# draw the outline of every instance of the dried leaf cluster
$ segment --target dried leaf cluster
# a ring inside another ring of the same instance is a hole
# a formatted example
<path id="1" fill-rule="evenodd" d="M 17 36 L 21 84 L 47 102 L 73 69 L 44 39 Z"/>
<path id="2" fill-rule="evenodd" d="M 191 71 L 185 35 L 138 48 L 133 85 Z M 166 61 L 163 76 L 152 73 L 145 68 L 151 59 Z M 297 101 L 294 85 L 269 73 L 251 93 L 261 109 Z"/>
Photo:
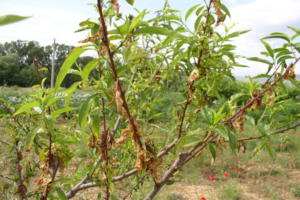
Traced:
<path id="1" fill-rule="evenodd" d="M 47 186 L 51 181 L 52 180 L 51 175 L 51 173 L 50 168 L 48 163 L 46 163 L 42 165 L 41 164 L 40 168 L 42 171 L 42 173 L 38 180 L 37 184 L 40 185 L 40 183 L 42 188 L 43 188 Z"/>
<path id="2" fill-rule="evenodd" d="M 238 118 L 237 116 L 236 122 L 234 128 L 239 128 L 239 132 L 242 134 L 244 133 L 244 129 L 245 115 L 246 111 L 244 111 Z"/>
<path id="3" fill-rule="evenodd" d="M 221 10 L 220 7 L 220 2 L 216 0 L 213 0 L 213 2 L 216 14 L 217 15 L 220 17 L 224 15 Z"/>
<path id="4" fill-rule="evenodd" d="M 284 80 L 285 80 L 289 78 L 295 79 L 296 76 L 294 71 L 296 66 L 296 65 L 295 63 L 292 67 L 291 65 L 293 64 L 290 64 L 289 68 L 289 72 L 285 74 L 285 76 L 281 79 Z"/>

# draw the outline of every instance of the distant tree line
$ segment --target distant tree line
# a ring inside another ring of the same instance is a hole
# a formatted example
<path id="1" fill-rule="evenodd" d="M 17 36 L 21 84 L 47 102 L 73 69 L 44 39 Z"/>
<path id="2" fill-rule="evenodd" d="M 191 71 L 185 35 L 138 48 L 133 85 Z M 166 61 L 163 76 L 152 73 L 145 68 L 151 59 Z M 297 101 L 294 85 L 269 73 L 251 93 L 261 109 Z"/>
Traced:
<path id="1" fill-rule="evenodd" d="M 38 84 L 38 80 L 35 67 L 33 63 L 34 57 L 37 57 L 39 64 L 39 69 L 44 68 L 48 70 L 41 70 L 40 73 L 41 78 L 47 78 L 45 82 L 45 87 L 50 87 L 52 62 L 53 49 L 52 45 L 44 46 L 40 46 L 37 41 L 30 41 L 16 40 L 18 41 L 6 42 L 4 44 L 0 43 L 0 86 L 11 86 L 30 87 L 36 84 Z M 68 54 L 74 47 L 63 44 L 56 44 L 55 67 L 55 79 L 59 71 Z M 79 76 L 72 74 L 68 74 L 66 78 L 62 84 L 63 87 L 68 87 L 77 81 L 81 80 Z M 77 65 L 82 68 L 89 62 L 94 58 L 90 56 L 83 56 L 77 59 Z M 73 69 L 77 69 L 76 63 L 72 67 Z"/>

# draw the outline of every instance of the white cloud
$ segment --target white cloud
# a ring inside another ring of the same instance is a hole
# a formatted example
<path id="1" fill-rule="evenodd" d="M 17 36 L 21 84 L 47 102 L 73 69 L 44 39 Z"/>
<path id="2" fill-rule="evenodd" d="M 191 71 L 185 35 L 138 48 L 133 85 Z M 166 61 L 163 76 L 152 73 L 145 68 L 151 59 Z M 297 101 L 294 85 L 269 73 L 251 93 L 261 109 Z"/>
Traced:
<path id="1" fill-rule="evenodd" d="M 233 3 L 233 4 L 236 3 L 236 0 L 228 0 L 228 2 Z"/>

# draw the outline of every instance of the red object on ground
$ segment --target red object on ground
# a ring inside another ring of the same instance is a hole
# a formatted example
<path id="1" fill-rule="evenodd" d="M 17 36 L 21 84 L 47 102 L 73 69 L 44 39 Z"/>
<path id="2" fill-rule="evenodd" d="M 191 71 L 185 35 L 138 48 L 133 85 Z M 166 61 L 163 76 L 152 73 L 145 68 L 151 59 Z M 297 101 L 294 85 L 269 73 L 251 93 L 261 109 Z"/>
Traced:
<path id="1" fill-rule="evenodd" d="M 293 132 L 292 130 L 292 134 L 295 134 L 294 130 Z"/>
<path id="2" fill-rule="evenodd" d="M 113 158 L 111 159 L 113 163 L 114 162 L 117 161 Z"/>
<path id="3" fill-rule="evenodd" d="M 242 177 L 244 175 L 241 173 L 240 172 L 239 177 Z"/>
<path id="4" fill-rule="evenodd" d="M 37 183 L 37 179 L 36 180 L 35 178 L 34 183 Z"/>
<path id="5" fill-rule="evenodd" d="M 167 131 L 164 135 L 164 137 L 167 137 L 167 133 L 168 135 Z"/>
<path id="6" fill-rule="evenodd" d="M 280 144 L 279 147 L 283 147 L 283 144 Z"/>
<path id="7" fill-rule="evenodd" d="M 202 200 L 206 200 L 203 196 L 201 199 Z"/>
<path id="8" fill-rule="evenodd" d="M 232 170 L 236 170 L 238 169 L 234 166 L 233 165 Z"/>
<path id="9" fill-rule="evenodd" d="M 229 174 L 225 173 L 224 175 L 225 177 L 229 177 Z"/>
<path id="10" fill-rule="evenodd" d="M 213 181 L 215 179 L 214 176 L 210 176 L 209 179 Z"/>
<path id="11" fill-rule="evenodd" d="M 38 186 L 36 190 L 39 190 L 39 188 Z"/>

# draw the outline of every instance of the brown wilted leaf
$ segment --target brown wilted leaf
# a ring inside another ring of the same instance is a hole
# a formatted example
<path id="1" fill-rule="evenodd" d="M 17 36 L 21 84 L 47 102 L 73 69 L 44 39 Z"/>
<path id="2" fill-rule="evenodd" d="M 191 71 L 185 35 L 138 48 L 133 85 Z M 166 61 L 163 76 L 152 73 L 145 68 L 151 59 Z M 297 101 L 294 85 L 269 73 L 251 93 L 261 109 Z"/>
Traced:
<path id="1" fill-rule="evenodd" d="M 27 199 L 27 189 L 25 185 L 24 186 L 23 182 L 22 182 L 18 184 L 18 188 L 16 193 L 19 194 L 20 197 L 23 197 L 20 199 L 24 198 L 22 199 Z"/>
<path id="2" fill-rule="evenodd" d="M 101 43 L 100 46 L 100 52 L 102 56 L 105 56 L 107 54 L 108 50 L 108 48 L 105 44 Z"/>
<path id="3" fill-rule="evenodd" d="M 96 143 L 96 139 L 97 139 L 92 133 L 88 138 L 88 144 L 89 148 L 91 148 L 95 147 Z"/>
<path id="4" fill-rule="evenodd" d="M 290 72 L 289 76 L 291 77 L 289 78 L 295 79 L 296 76 L 294 71 L 296 66 L 296 64 L 294 64 L 292 68 L 291 66 L 289 73 Z"/>
<path id="5" fill-rule="evenodd" d="M 219 5 L 221 4 L 216 0 L 213 0 L 214 7 L 215 9 L 216 15 L 221 16 L 223 16 L 224 15 L 220 9 Z"/>
<path id="6" fill-rule="evenodd" d="M 245 112 L 243 112 L 236 120 L 235 128 L 239 128 L 239 131 L 242 135 L 244 132 L 244 128 L 245 116 Z"/>
<path id="7" fill-rule="evenodd" d="M 222 145 L 222 147 L 227 149 L 227 147 L 224 141 L 224 138 L 220 136 L 219 136 L 217 141 L 218 145 L 219 143 L 221 147 Z"/>
<path id="8" fill-rule="evenodd" d="M 121 136 L 116 142 L 115 147 L 119 147 L 121 144 L 125 144 L 125 143 L 128 139 L 129 138 L 129 134 L 132 130 L 132 127 L 130 123 L 126 128 L 122 131 Z"/>
<path id="9" fill-rule="evenodd" d="M 141 150 L 138 154 L 138 156 L 135 167 L 139 172 L 139 174 L 141 174 L 144 168 L 144 164 L 143 166 L 144 160 L 144 150 Z"/>
<path id="10" fill-rule="evenodd" d="M 101 26 L 100 25 L 98 32 L 97 34 L 96 32 L 96 34 L 92 36 L 87 38 L 84 40 L 79 41 L 79 43 L 82 43 L 93 42 L 98 39 L 102 38 L 103 31 Z"/>
<path id="11" fill-rule="evenodd" d="M 132 135 L 132 140 L 134 147 L 135 152 L 139 152 L 142 148 L 139 144 L 139 142 L 138 142 L 140 137 L 142 137 L 141 133 L 139 129 L 137 121 L 135 119 L 134 124 L 135 122 L 136 131 L 135 133 L 132 126 L 132 130 L 134 133 Z"/>
<path id="12" fill-rule="evenodd" d="M 199 70 L 198 69 L 194 69 L 188 78 L 188 81 L 191 82 L 195 81 L 200 79 L 199 72 Z"/>
<path id="13" fill-rule="evenodd" d="M 269 99 L 267 104 L 270 106 L 273 106 L 274 105 L 274 101 L 275 95 L 274 91 L 273 91 L 271 86 L 269 84 L 268 89 L 268 93 Z"/>
<path id="14" fill-rule="evenodd" d="M 243 142 L 239 142 L 238 145 L 239 152 L 244 153 L 246 152 L 246 147 Z"/>
<path id="15" fill-rule="evenodd" d="M 116 103 L 118 111 L 119 112 L 121 121 L 123 120 L 123 109 L 122 104 L 123 106 L 123 100 L 121 98 L 121 88 L 119 88 L 118 79 L 113 85 L 113 91 L 115 95 L 114 94 L 114 99 Z"/>
<path id="16" fill-rule="evenodd" d="M 50 183 L 52 179 L 51 178 L 51 171 L 50 171 L 48 163 L 41 165 L 40 168 L 42 171 L 42 173 L 38 180 L 37 184 L 40 185 L 41 183 L 42 187 L 42 188 L 46 187 L 48 183 Z"/>
<path id="17" fill-rule="evenodd" d="M 66 168 L 66 166 L 64 160 L 58 156 L 59 170 L 62 174 L 63 173 L 65 168 Z"/>
<path id="18" fill-rule="evenodd" d="M 258 109 L 261 108 L 263 105 L 263 96 L 260 96 L 262 97 L 256 98 L 261 94 L 259 93 L 261 92 L 257 91 L 252 94 L 252 98 L 248 100 L 247 103 L 252 99 L 257 98 L 254 102 L 253 102 L 251 107 L 252 111 L 253 112 L 257 107 Z"/>
<path id="19" fill-rule="evenodd" d="M 283 76 L 282 80 L 285 80 L 289 78 L 295 79 L 296 76 L 294 71 L 296 66 L 295 63 L 292 67 L 292 63 L 291 63 L 288 68 L 289 68 L 289 72 L 288 72 Z"/>
<path id="20" fill-rule="evenodd" d="M 201 150 L 201 151 L 197 153 L 194 157 L 197 158 L 201 155 L 203 154 L 203 150 Z"/>

